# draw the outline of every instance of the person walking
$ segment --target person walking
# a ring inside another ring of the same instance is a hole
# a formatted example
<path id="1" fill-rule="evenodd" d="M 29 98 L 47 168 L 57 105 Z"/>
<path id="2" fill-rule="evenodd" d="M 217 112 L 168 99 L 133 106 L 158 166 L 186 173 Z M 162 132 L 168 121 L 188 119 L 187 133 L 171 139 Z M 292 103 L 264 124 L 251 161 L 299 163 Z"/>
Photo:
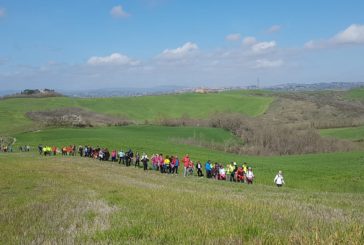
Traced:
<path id="1" fill-rule="evenodd" d="M 208 160 L 205 164 L 206 176 L 207 178 L 211 178 L 212 177 L 211 174 L 211 169 L 212 171 L 210 160 Z"/>
<path id="2" fill-rule="evenodd" d="M 200 161 L 197 161 L 196 167 L 198 176 L 201 177 L 203 177 L 202 168 L 202 163 L 201 165 Z"/>
<path id="3" fill-rule="evenodd" d="M 251 167 L 249 167 L 247 172 L 246 174 L 247 184 L 253 184 L 253 180 L 255 177 Z"/>
<path id="4" fill-rule="evenodd" d="M 143 153 L 141 157 L 141 161 L 143 164 L 144 171 L 148 170 L 148 161 L 149 161 L 148 157 L 146 153 Z"/>
<path id="5" fill-rule="evenodd" d="M 121 149 L 118 154 L 119 156 L 119 164 L 125 164 L 125 154 L 123 150 Z"/>
<path id="6" fill-rule="evenodd" d="M 285 185 L 283 174 L 282 176 L 282 171 L 280 170 L 277 174 L 274 179 L 274 183 L 278 186 L 276 187 L 282 187 L 283 185 L 284 183 Z"/>
<path id="7" fill-rule="evenodd" d="M 176 175 L 178 175 L 179 159 L 178 156 L 175 156 L 174 161 L 175 161 L 174 166 L 173 174 L 174 173 Z"/>
<path id="8" fill-rule="evenodd" d="M 191 161 L 188 154 L 186 154 L 184 158 L 183 157 L 182 161 L 184 165 L 184 177 L 186 177 L 188 173 L 188 169 L 190 164 L 190 160 Z"/>

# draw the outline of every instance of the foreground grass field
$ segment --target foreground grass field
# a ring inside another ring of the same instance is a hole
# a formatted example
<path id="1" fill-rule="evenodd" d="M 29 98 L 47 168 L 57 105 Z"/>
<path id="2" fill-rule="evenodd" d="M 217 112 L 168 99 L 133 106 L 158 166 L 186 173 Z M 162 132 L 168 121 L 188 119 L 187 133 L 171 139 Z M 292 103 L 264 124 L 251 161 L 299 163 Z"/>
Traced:
<path id="1" fill-rule="evenodd" d="M 194 161 L 199 160 L 204 163 L 208 159 L 224 164 L 234 161 L 241 163 L 246 160 L 253 168 L 257 175 L 256 182 L 262 184 L 271 185 L 274 176 L 279 169 L 283 170 L 287 179 L 287 187 L 315 191 L 320 191 L 364 193 L 364 179 L 362 175 L 364 171 L 364 152 L 337 153 L 276 157 L 240 156 L 198 146 L 179 143 L 178 139 L 195 138 L 207 142 L 213 142 L 217 144 L 224 145 L 228 142 L 236 140 L 230 133 L 221 129 L 181 127 L 134 126 L 125 127 L 94 128 L 80 129 L 51 129 L 29 133 L 16 134 L 17 145 L 29 144 L 35 147 L 40 143 L 44 144 L 55 145 L 59 147 L 72 144 L 80 145 L 99 145 L 110 149 L 131 148 L 135 151 L 146 152 L 149 156 L 154 153 L 162 153 L 166 155 L 176 154 L 182 158 L 188 152 Z"/>
<path id="2" fill-rule="evenodd" d="M 2 244 L 42 244 L 99 243 L 118 244 L 122 243 L 135 244 L 222 244 L 226 243 L 311 244 L 362 244 L 364 240 L 364 194 L 309 191 L 289 188 L 279 188 L 257 184 L 250 186 L 196 178 L 185 178 L 178 176 L 163 176 L 155 172 L 144 173 L 141 169 L 128 168 L 77 157 L 67 157 L 44 158 L 33 153 L 23 154 L 0 155 L 0 235 Z"/>
<path id="3" fill-rule="evenodd" d="M 179 118 L 183 117 L 198 118 L 205 118 L 210 117 L 219 112 L 235 112 L 250 116 L 256 116 L 262 114 L 267 109 L 274 98 L 266 96 L 257 96 L 248 91 L 236 91 L 230 92 L 211 94 L 186 94 L 155 96 L 127 97 L 103 98 L 82 99 L 78 98 L 57 97 L 47 98 L 21 98 L 0 100 L 0 134 L 10 135 L 17 132 L 29 131 L 33 128 L 37 128 L 36 124 L 26 117 L 25 113 L 29 111 L 41 111 L 69 107 L 78 107 L 91 111 L 128 119 L 143 123 L 146 121 L 151 121 L 168 118 Z"/>

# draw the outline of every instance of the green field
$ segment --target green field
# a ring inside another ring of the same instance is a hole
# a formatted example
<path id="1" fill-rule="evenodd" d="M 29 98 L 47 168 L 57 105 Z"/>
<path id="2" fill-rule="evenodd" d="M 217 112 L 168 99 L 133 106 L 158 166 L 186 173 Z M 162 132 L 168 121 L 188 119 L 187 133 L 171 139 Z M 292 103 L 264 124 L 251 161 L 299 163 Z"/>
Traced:
<path id="1" fill-rule="evenodd" d="M 259 184 L 261 177 L 261 168 L 256 167 L 257 183 L 251 186 L 191 177 L 186 178 L 151 172 L 145 173 L 141 170 L 77 157 L 42 157 L 35 153 L 17 154 L 8 155 L 0 154 L 0 230 L 1 244 L 68 244 L 72 243 L 123 244 L 229 244 L 251 243 L 256 244 L 360 244 L 364 241 L 364 197 L 363 193 L 319 192 L 321 185 L 333 185 L 340 191 L 345 182 L 341 181 L 343 168 L 338 171 L 328 169 L 327 177 L 319 182 L 314 180 L 315 188 L 306 190 L 287 188 L 278 189 L 272 185 L 272 175 L 268 185 Z M 287 186 L 299 180 L 286 171 Z M 301 178 L 312 178 L 309 168 L 313 165 L 307 165 L 307 172 L 302 171 Z M 331 183 L 325 181 L 334 172 L 336 181 Z M 353 159 L 357 158 L 364 159 L 362 154 L 354 154 Z"/>
<path id="2" fill-rule="evenodd" d="M 16 139 L 15 150 L 21 145 L 32 145 L 32 151 L 28 153 L 0 153 L 0 244 L 317 244 L 364 244 L 364 151 L 282 156 L 252 156 L 227 153 L 223 149 L 232 144 L 245 144 L 241 140 L 228 131 L 217 128 L 193 127 L 173 127 L 142 125 L 145 121 L 179 117 L 204 118 L 213 116 L 216 112 L 234 112 L 256 117 L 265 112 L 274 99 L 269 93 L 256 91 L 234 91 L 215 94 L 190 94 L 119 98 L 81 99 L 72 98 L 16 99 L 0 100 L 0 135 L 10 135 Z M 240 164 L 244 162 L 253 167 L 256 178 L 253 185 L 233 183 L 192 176 L 185 178 L 181 175 L 175 176 L 151 171 L 145 172 L 141 169 L 75 156 L 40 156 L 35 147 L 39 144 L 62 147 L 70 144 L 107 147 L 111 150 L 132 148 L 136 152 L 145 152 L 150 156 L 155 153 L 183 156 L 188 153 L 193 161 L 211 161 L 225 164 L 234 161 Z M 87 110 L 135 120 L 137 125 L 115 127 L 69 128 L 43 128 L 25 117 L 26 111 L 47 110 L 64 107 L 79 107 Z M 321 135 L 353 140 L 363 140 L 364 127 L 322 130 Z M 286 183 L 282 189 L 274 186 L 273 179 L 278 170 L 283 170 Z"/>
<path id="3" fill-rule="evenodd" d="M 353 89 L 347 92 L 346 94 L 346 98 L 352 99 L 363 100 L 364 102 L 364 88 L 359 88 L 357 89 Z"/>
<path id="4" fill-rule="evenodd" d="M 293 181 L 287 181 L 287 187 L 307 190 L 320 191 L 347 192 L 364 192 L 364 179 L 361 175 L 364 170 L 364 152 L 358 152 L 303 155 L 299 156 L 271 157 L 239 156 L 240 155 L 229 154 L 207 148 L 176 143 L 174 139 L 194 137 L 208 142 L 211 141 L 222 144 L 235 138 L 228 132 L 221 129 L 181 127 L 134 126 L 129 126 L 125 127 L 94 128 L 82 129 L 49 129 L 38 132 L 24 133 L 16 135 L 17 141 L 17 145 L 26 144 L 37 146 L 39 143 L 60 146 L 73 144 L 80 145 L 78 144 L 86 145 L 90 144 L 104 146 L 110 149 L 131 148 L 135 151 L 145 152 L 150 155 L 154 153 L 162 153 L 166 155 L 176 154 L 181 157 L 188 152 L 192 159 L 204 162 L 209 159 L 215 161 L 225 164 L 232 161 L 240 163 L 246 161 L 253 166 L 258 176 L 256 182 L 262 184 L 271 185 L 275 173 L 280 169 L 286 173 L 286 177 Z M 351 179 L 345 185 L 341 184 L 347 179 Z"/>
<path id="5" fill-rule="evenodd" d="M 351 140 L 356 141 L 363 141 L 364 139 L 364 126 L 362 126 L 360 127 L 341 128 L 337 128 L 320 130 L 320 134 L 324 136 L 335 137 L 335 138 Z"/>
<path id="6" fill-rule="evenodd" d="M 50 98 L 21 98 L 0 100 L 0 134 L 10 135 L 17 132 L 21 132 L 36 129 L 38 126 L 25 116 L 25 112 L 48 110 L 67 107 L 79 107 L 87 110 L 109 115 L 128 119 L 143 123 L 147 120 L 151 121 L 168 118 L 178 118 L 185 117 L 201 119 L 211 117 L 216 113 L 221 112 L 235 112 L 250 116 L 256 116 L 262 114 L 269 106 L 274 99 L 273 97 L 259 96 L 252 95 L 245 91 L 239 92 L 231 92 L 211 94 L 183 94 L 156 96 L 124 97 L 106 98 L 97 98 L 87 99 L 60 97 Z"/>

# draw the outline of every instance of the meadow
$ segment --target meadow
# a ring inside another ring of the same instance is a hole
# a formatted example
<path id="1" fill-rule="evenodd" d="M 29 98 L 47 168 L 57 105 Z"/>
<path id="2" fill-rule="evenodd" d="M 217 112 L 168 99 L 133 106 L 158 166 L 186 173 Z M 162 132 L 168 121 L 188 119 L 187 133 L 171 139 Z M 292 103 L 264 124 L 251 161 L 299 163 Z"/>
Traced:
<path id="1" fill-rule="evenodd" d="M 0 235 L 2 244 L 87 244 L 240 244 L 245 243 L 264 244 L 361 244 L 364 240 L 364 197 L 363 193 L 351 193 L 316 191 L 323 185 L 330 185 L 323 180 L 312 185 L 312 189 L 305 189 L 285 187 L 280 189 L 272 185 L 272 175 L 269 184 L 259 184 L 260 170 L 256 167 L 257 182 L 251 186 L 201 178 L 166 175 L 151 171 L 146 173 L 140 169 L 76 157 L 44 157 L 34 153 L 13 153 L 12 156 L 0 154 L 0 196 Z M 344 184 L 338 179 L 342 178 L 337 173 L 335 186 L 340 190 Z M 287 170 L 287 185 L 297 180 L 289 175 Z M 310 177 L 309 173 L 302 172 L 302 177 Z"/>
<path id="2" fill-rule="evenodd" d="M 184 117 L 201 119 L 211 117 L 215 114 L 221 112 L 234 112 L 243 114 L 249 116 L 257 116 L 263 113 L 274 99 L 273 97 L 265 96 L 258 96 L 251 92 L 242 91 L 240 92 L 231 92 L 207 94 L 181 94 L 154 96 L 124 97 L 102 98 L 76 98 L 64 97 L 42 98 L 17 98 L 0 100 L 0 135 L 10 135 L 19 132 L 34 130 L 38 129 L 39 126 L 26 117 L 25 113 L 31 111 L 45 111 L 59 108 L 76 107 L 90 111 L 127 119 L 143 124 L 147 121 L 152 122 L 158 120 L 169 118 L 179 118 Z"/>
<path id="3" fill-rule="evenodd" d="M 320 130 L 320 134 L 324 136 L 335 137 L 335 138 L 344 139 L 355 141 L 363 141 L 364 139 L 364 126 L 362 126 L 360 127 L 338 128 L 336 128 Z"/>
<path id="4" fill-rule="evenodd" d="M 120 127 L 74 129 L 70 128 L 58 129 L 47 129 L 36 132 L 22 133 L 15 136 L 17 140 L 15 147 L 29 143 L 34 149 L 38 144 L 62 146 L 73 144 L 80 145 L 87 145 L 91 144 L 118 150 L 122 148 L 126 150 L 130 148 L 141 153 L 145 152 L 149 155 L 156 153 L 162 153 L 166 155 L 178 155 L 181 159 L 185 154 L 189 154 L 192 160 L 204 163 L 208 160 L 226 164 L 234 161 L 241 164 L 245 161 L 253 167 L 257 174 L 256 182 L 260 184 L 271 185 L 275 174 L 279 170 L 283 170 L 287 179 L 295 180 L 287 182 L 287 187 L 317 191 L 348 192 L 364 193 L 364 179 L 361 174 L 364 170 L 364 152 L 355 152 L 299 155 L 266 157 L 252 156 L 244 156 L 226 153 L 220 151 L 198 146 L 178 143 L 175 139 L 195 138 L 204 141 L 224 145 L 227 141 L 238 140 L 227 131 L 221 129 L 209 128 L 181 127 L 143 126 L 128 126 Z"/>
<path id="5" fill-rule="evenodd" d="M 345 95 L 346 98 L 351 99 L 364 101 L 364 88 L 360 88 L 356 89 L 353 89 L 347 92 Z"/>
<path id="6" fill-rule="evenodd" d="M 143 124 L 161 119 L 186 117 L 202 119 L 220 112 L 231 112 L 259 118 L 277 98 L 272 93 L 253 91 L 233 91 L 215 94 L 187 94 L 122 98 L 102 98 L 86 99 L 72 98 L 12 99 L 0 100 L 0 135 L 8 135 L 15 138 L 14 153 L 0 153 L 0 244 L 247 244 L 364 244 L 364 151 L 281 156 L 257 156 L 226 153 L 223 149 L 231 144 L 245 144 L 229 131 L 219 128 L 195 127 L 171 127 Z M 185 178 L 180 174 L 176 176 L 120 165 L 76 156 L 40 156 L 36 148 L 38 144 L 61 147 L 70 144 L 99 146 L 117 150 L 130 148 L 137 152 L 145 152 L 150 156 L 155 153 L 183 156 L 188 153 L 193 161 L 226 163 L 235 162 L 241 164 L 245 162 L 252 166 L 256 177 L 253 185 L 214 180 L 192 176 Z M 30 120 L 24 114 L 29 111 L 49 110 L 68 107 L 76 107 L 117 117 L 126 117 L 134 121 L 136 125 L 122 126 L 79 128 L 67 128 L 45 127 Z M 363 127 L 355 128 L 327 129 L 320 131 L 321 135 L 352 140 L 361 140 Z M 283 171 L 286 183 L 283 188 L 277 188 L 272 181 L 279 169 Z M 22 145 L 30 145 L 33 149 L 27 153 L 20 153 L 16 150 Z"/>

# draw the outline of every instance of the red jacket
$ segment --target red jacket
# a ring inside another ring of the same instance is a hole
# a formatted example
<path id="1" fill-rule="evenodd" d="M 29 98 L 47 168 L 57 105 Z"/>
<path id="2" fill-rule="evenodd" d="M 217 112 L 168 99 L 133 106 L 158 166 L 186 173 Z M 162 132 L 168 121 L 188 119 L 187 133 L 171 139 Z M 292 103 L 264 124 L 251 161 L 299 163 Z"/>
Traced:
<path id="1" fill-rule="evenodd" d="M 189 167 L 190 162 L 190 158 L 187 156 L 185 156 L 182 161 L 184 163 L 184 167 Z"/>

